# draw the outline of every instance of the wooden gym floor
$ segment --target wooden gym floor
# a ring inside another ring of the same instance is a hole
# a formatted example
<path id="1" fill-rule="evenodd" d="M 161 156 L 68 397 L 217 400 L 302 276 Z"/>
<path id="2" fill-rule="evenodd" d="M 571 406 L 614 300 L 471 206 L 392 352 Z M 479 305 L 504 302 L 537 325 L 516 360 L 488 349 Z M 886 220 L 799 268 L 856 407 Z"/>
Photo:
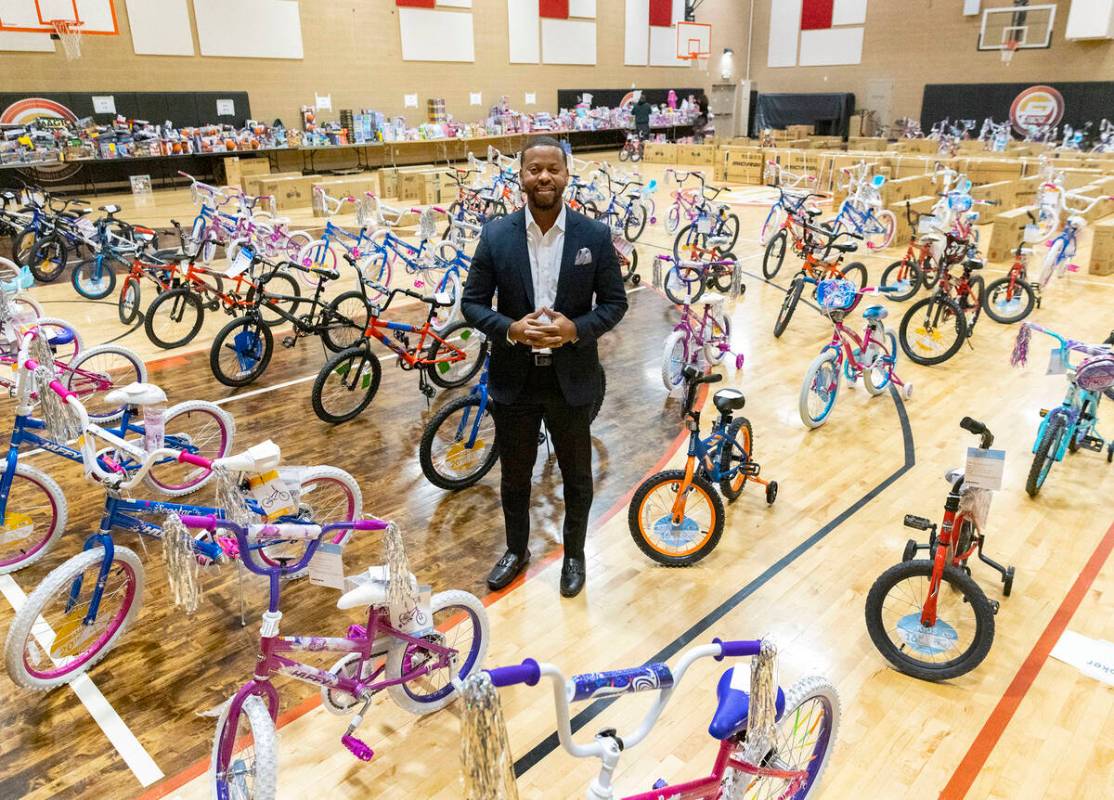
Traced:
<path id="1" fill-rule="evenodd" d="M 216 399 L 237 418 L 237 449 L 273 437 L 288 463 L 328 463 L 351 471 L 362 485 L 365 511 L 400 522 L 414 571 L 436 590 L 463 588 L 486 598 L 492 633 L 487 665 L 515 664 L 526 656 L 554 662 L 569 674 L 672 658 L 689 643 L 772 634 L 780 644 L 782 686 L 811 673 L 826 675 L 839 689 L 844 715 L 821 798 L 1106 798 L 1114 795 L 1114 690 L 1047 656 L 1063 629 L 1114 641 L 1114 580 L 1107 558 L 1114 544 L 1113 469 L 1097 454 L 1082 451 L 1057 466 L 1036 501 L 1023 491 L 1039 409 L 1060 401 L 1065 379 L 1044 374 L 1045 343 L 1035 338 L 1031 366 L 1017 371 L 1007 363 L 1016 329 L 981 318 L 973 342 L 946 365 L 925 369 L 900 360 L 899 373 L 917 386 L 911 401 L 846 389 L 826 426 L 810 433 L 799 422 L 796 399 L 805 370 L 831 329 L 813 309 L 802 307 L 780 341 L 770 334 L 783 291 L 762 281 L 756 233 L 764 216 L 755 187 L 738 187 L 746 294 L 731 310 L 733 335 L 747 362 L 738 378 L 755 432 L 755 457 L 782 488 L 772 508 L 752 489 L 728 509 L 726 532 L 716 552 L 692 569 L 670 570 L 651 564 L 631 542 L 626 519 L 628 497 L 646 474 L 683 459 L 677 401 L 666 397 L 659 378 L 661 346 L 678 315 L 649 283 L 651 258 L 672 240 L 658 222 L 639 245 L 644 286 L 632 291 L 630 313 L 601 346 L 610 388 L 594 432 L 597 479 L 586 591 L 573 601 L 558 597 L 560 496 L 555 463 L 538 459 L 533 557 L 528 576 L 499 596 L 489 596 L 482 580 L 503 546 L 496 470 L 472 490 L 450 495 L 427 484 L 417 464 L 416 447 L 428 411 L 413 376 L 385 366 L 381 392 L 361 418 L 336 428 L 317 421 L 309 407 L 309 384 L 323 358 L 315 341 L 279 350 L 261 382 L 233 393 L 210 378 L 208 340 L 226 318 L 210 314 L 205 333 L 184 351 L 158 352 L 139 329 L 128 332 L 117 322 L 114 303 L 77 302 L 68 284 L 35 288 L 48 313 L 74 321 L 90 344 L 116 339 L 149 358 L 151 377 L 174 401 Z M 216 720 L 200 714 L 216 707 L 250 674 L 264 589 L 254 577 L 244 581 L 249 626 L 240 628 L 237 569 L 229 565 L 205 574 L 202 609 L 190 619 L 172 609 L 157 544 L 145 560 L 147 597 L 139 622 L 89 678 L 137 741 L 121 747 L 136 764 L 147 754 L 146 789 L 70 687 L 45 695 L 25 694 L 1 674 L 0 798 L 208 797 L 203 777 Z M 899 674 L 873 648 L 863 622 L 863 599 L 875 578 L 902 555 L 905 513 L 940 518 L 947 469 L 961 463 L 972 437 L 957 427 L 965 414 L 987 422 L 1007 454 L 1005 486 L 992 503 L 986 552 L 1018 570 L 1012 597 L 1003 599 L 995 573 L 976 563 L 973 576 L 1001 606 L 993 649 L 978 670 L 952 682 L 931 685 Z M 459 798 L 458 709 L 418 719 L 377 698 L 359 734 L 377 753 L 370 765 L 355 760 L 338 742 L 348 720 L 327 714 L 308 687 L 281 680 L 279 797 Z M 701 663 L 692 671 L 646 743 L 624 755 L 616 781 L 621 794 L 646 791 L 659 776 L 671 783 L 704 774 L 716 749 L 707 732 L 720 665 Z M 553 713 L 549 691 L 519 687 L 502 694 L 512 748 L 525 771 L 517 782 L 522 797 L 580 798 L 596 767 L 552 748 Z M 1082 340 L 1101 341 L 1113 325 L 1114 281 L 1079 272 L 1053 284 L 1033 319 Z M 96 523 L 102 495 L 69 463 L 36 457 L 68 493 L 71 531 L 42 563 L 2 580 L 5 598 L 30 592 L 47 571 L 78 550 L 79 535 Z M 298 583 L 285 595 L 285 633 L 340 633 L 354 615 L 334 611 L 336 592 Z M 186 193 L 177 191 L 121 216 L 157 224 L 193 217 Z M 635 695 L 596 712 L 578 736 L 633 723 L 649 699 Z M 352 573 L 384 557 L 373 537 L 357 537 L 344 553 Z M 901 248 L 865 258 L 873 283 Z M 889 302 L 891 327 L 897 326 L 905 307 Z M 0 602 L 0 628 L 11 623 L 11 606 Z M 784 287 L 793 267 L 790 259 L 774 282 Z M 659 217 L 664 216 L 667 193 L 658 191 Z"/>

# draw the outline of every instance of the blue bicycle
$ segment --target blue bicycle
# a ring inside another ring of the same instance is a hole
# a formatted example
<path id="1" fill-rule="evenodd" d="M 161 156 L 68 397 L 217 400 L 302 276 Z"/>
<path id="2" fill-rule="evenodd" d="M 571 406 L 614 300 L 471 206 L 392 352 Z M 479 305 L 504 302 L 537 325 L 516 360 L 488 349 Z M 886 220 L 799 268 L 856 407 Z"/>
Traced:
<path id="1" fill-rule="evenodd" d="M 1114 441 L 1109 441 L 1100 435 L 1097 428 L 1098 405 L 1103 395 L 1114 398 L 1114 330 L 1103 345 L 1095 346 L 1068 339 L 1055 332 L 1034 323 L 1022 323 L 1011 358 L 1013 366 L 1023 365 L 1027 359 L 1031 331 L 1035 330 L 1049 335 L 1060 344 L 1053 352 L 1051 369 L 1062 371 L 1068 378 L 1068 389 L 1062 402 L 1057 408 L 1040 410 L 1042 419 L 1032 450 L 1034 457 L 1026 482 L 1026 491 L 1032 498 L 1038 494 L 1055 462 L 1062 461 L 1066 453 L 1085 449 L 1097 452 L 1106 450 L 1108 463 L 1114 460 Z M 1070 363 L 1070 355 L 1074 351 L 1087 357 L 1075 366 Z"/>
<path id="2" fill-rule="evenodd" d="M 885 176 L 877 175 L 867 184 L 864 179 L 853 179 L 851 194 L 842 202 L 835 218 L 821 225 L 834 232 L 845 230 L 850 231 L 864 240 L 868 249 L 875 250 L 885 249 L 892 243 L 896 230 L 896 217 L 892 211 L 880 207 L 879 190 L 885 182 Z"/>

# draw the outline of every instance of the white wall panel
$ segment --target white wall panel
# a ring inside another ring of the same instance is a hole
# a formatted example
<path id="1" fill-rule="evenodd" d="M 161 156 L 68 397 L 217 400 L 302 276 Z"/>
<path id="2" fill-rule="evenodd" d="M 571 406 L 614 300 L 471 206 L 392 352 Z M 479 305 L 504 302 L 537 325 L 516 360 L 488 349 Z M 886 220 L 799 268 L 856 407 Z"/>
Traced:
<path id="1" fill-rule="evenodd" d="M 539 26 L 539 7 L 536 0 L 507 0 L 508 19 L 509 63 L 540 63 Z"/>
<path id="2" fill-rule="evenodd" d="M 799 66 L 817 66 L 850 65 L 861 63 L 863 36 L 864 28 L 844 28 L 838 29 L 801 31 Z"/>
<path id="3" fill-rule="evenodd" d="M 596 25 L 595 21 L 541 19 L 542 62 L 546 64 L 581 65 L 596 65 Z"/>
<path id="4" fill-rule="evenodd" d="M 33 33 L 0 31 L 0 51 L 47 52 L 55 52 L 55 44 L 46 33 Z"/>
<path id="5" fill-rule="evenodd" d="M 191 21 L 186 0 L 126 0 L 127 15 L 135 54 L 178 56 L 191 56 L 195 53 Z"/>
<path id="6" fill-rule="evenodd" d="M 236 0 L 232 3 L 225 0 L 193 0 L 201 56 L 214 56 L 302 59 L 303 51 L 298 0 Z"/>
<path id="7" fill-rule="evenodd" d="M 453 11 L 442 11 L 418 8 L 398 7 L 403 60 L 414 61 L 474 62 L 473 14 Z"/>
<path id="8" fill-rule="evenodd" d="M 860 25 L 865 24 L 866 18 L 867 0 L 834 0 L 832 25 Z"/>
<path id="9" fill-rule="evenodd" d="M 436 0 L 436 6 L 439 7 L 467 8 L 469 9 L 473 7 L 473 0 Z"/>
<path id="10" fill-rule="evenodd" d="M 770 0 L 770 25 L 767 67 L 788 67 L 795 66 L 797 62 L 798 31 L 800 27 L 802 0 Z"/>
<path id="11" fill-rule="evenodd" d="M 650 52 L 649 65 L 654 66 L 671 66 L 682 67 L 689 66 L 690 62 L 676 57 L 677 50 L 676 27 L 667 28 L 654 26 L 650 28 Z"/>
<path id="12" fill-rule="evenodd" d="M 1072 0 L 1066 25 L 1065 38 L 1069 40 L 1090 39 L 1108 39 L 1114 37 L 1114 0 Z"/>
<path id="13" fill-rule="evenodd" d="M 595 18 L 597 15 L 596 0 L 569 0 L 569 17 Z"/>
<path id="14" fill-rule="evenodd" d="M 647 65 L 649 58 L 649 0 L 626 0 L 624 65 L 643 66 Z"/>

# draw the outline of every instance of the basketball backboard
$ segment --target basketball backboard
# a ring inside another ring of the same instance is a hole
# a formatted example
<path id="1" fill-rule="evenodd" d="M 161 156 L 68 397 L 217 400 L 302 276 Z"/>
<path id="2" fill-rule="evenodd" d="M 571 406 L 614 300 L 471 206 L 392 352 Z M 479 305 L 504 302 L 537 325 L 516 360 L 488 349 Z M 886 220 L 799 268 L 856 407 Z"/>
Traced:
<path id="1" fill-rule="evenodd" d="M 710 57 L 710 40 L 712 27 L 710 24 L 680 21 L 676 22 L 677 39 L 677 49 L 676 54 L 678 59 L 706 59 Z"/>
<path id="2" fill-rule="evenodd" d="M 40 33 L 49 34 L 56 32 L 50 21 L 58 20 L 74 23 L 81 23 L 78 27 L 82 35 L 117 35 L 119 31 L 113 0 L 0 0 L 0 31 Z"/>
<path id="3" fill-rule="evenodd" d="M 978 50 L 1037 49 L 1050 47 L 1056 10 L 1056 4 L 990 8 L 983 10 L 978 46 Z"/>

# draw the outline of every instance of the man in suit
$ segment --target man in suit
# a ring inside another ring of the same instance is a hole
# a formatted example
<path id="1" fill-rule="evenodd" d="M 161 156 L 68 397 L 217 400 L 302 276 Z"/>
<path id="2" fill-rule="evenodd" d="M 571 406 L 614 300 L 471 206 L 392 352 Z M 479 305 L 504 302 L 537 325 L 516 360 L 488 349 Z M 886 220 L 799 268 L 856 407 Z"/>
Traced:
<path id="1" fill-rule="evenodd" d="M 602 387 L 596 340 L 620 321 L 627 308 L 627 299 L 608 227 L 567 208 L 562 198 L 569 177 L 565 152 L 556 139 L 541 136 L 530 141 L 521 154 L 521 182 L 528 201 L 526 207 L 484 226 L 462 297 L 463 317 L 487 335 L 492 345 L 488 386 L 499 445 L 501 492 L 507 549 L 488 576 L 488 586 L 495 590 L 508 586 L 529 562 L 530 493 L 541 422 L 545 420 L 562 475 L 565 510 L 563 535 L 564 559 L 559 588 L 565 597 L 577 596 L 585 582 L 584 544 L 593 491 L 590 413 Z"/>

